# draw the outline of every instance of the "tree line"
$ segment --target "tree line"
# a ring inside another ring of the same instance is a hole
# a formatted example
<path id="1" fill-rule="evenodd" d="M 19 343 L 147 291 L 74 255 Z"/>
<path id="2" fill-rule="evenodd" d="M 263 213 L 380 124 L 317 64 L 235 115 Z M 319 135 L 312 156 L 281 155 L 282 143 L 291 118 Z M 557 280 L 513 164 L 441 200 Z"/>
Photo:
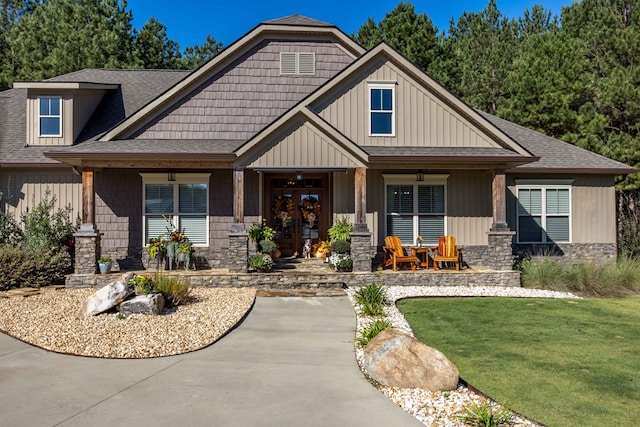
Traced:
<path id="1" fill-rule="evenodd" d="M 167 27 L 153 16 L 138 30 L 132 26 L 133 12 L 127 8 L 127 0 L 0 0 L 0 90 L 11 87 L 13 81 L 27 81 L 40 80 L 86 68 L 165 69 L 194 69 L 213 57 L 222 50 L 222 44 L 209 35 L 201 45 L 196 44 L 181 51 L 178 43 L 167 36 Z"/>
<path id="2" fill-rule="evenodd" d="M 499 11 L 496 0 L 490 0 L 480 12 L 465 12 L 445 30 L 438 29 L 427 15 L 417 13 L 411 3 L 402 1 L 379 22 L 370 17 L 352 37 L 367 49 L 385 41 L 471 106 L 625 163 L 640 168 L 640 53 L 639 0 L 581 0 L 563 9 L 559 17 L 538 4 L 518 18 L 508 18 Z M 89 67 L 194 69 L 221 52 L 222 44 L 209 35 L 203 44 L 180 50 L 178 43 L 167 36 L 166 26 L 152 17 L 138 30 L 132 26 L 133 12 L 128 9 L 126 0 L 0 0 L 0 90 L 10 87 L 13 81 L 39 80 Z M 640 177 L 633 175 L 619 180 L 618 189 L 640 189 Z"/>

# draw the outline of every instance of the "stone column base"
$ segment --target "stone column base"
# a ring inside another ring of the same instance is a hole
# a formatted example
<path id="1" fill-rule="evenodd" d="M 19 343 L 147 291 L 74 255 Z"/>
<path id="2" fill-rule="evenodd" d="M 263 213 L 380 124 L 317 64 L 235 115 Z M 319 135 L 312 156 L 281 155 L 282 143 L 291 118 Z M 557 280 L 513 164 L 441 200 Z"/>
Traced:
<path id="1" fill-rule="evenodd" d="M 100 252 L 100 233 L 81 229 L 81 230 L 74 235 L 75 239 L 75 265 L 74 270 L 75 274 L 93 274 L 97 273 L 97 262 Z"/>
<path id="2" fill-rule="evenodd" d="M 513 239 L 515 235 L 515 231 L 488 231 L 488 248 L 486 256 L 486 266 L 497 271 L 505 271 L 513 269 Z"/>
<path id="3" fill-rule="evenodd" d="M 372 233 L 368 231 L 366 224 L 357 224 L 354 228 L 356 231 L 351 232 L 351 256 L 353 260 L 353 272 L 371 272 L 372 268 L 372 260 L 371 239 Z"/>
<path id="4" fill-rule="evenodd" d="M 246 273 L 248 269 L 249 253 L 248 255 L 249 244 L 249 237 L 247 231 L 233 230 L 229 235 L 228 268 L 230 272 Z"/>

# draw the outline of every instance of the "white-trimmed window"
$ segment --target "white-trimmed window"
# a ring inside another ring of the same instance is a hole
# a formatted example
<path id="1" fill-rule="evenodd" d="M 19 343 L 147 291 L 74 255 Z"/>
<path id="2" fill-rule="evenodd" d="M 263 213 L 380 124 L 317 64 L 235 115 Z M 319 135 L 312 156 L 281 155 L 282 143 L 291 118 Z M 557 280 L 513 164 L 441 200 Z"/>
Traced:
<path id="1" fill-rule="evenodd" d="M 395 83 L 369 83 L 369 136 L 395 136 Z"/>
<path id="2" fill-rule="evenodd" d="M 155 173 L 142 173 L 143 183 L 143 229 L 145 245 L 149 238 L 161 236 L 168 236 L 169 230 L 178 230 L 183 231 L 188 239 L 196 246 L 207 246 L 209 242 L 208 209 L 209 182 L 210 174 L 177 174 Z"/>
<path id="3" fill-rule="evenodd" d="M 571 242 L 571 222 L 570 218 L 571 206 L 571 185 L 565 181 L 555 183 L 551 182 L 538 183 L 534 181 L 516 180 L 517 200 L 517 233 L 518 243 L 538 243 Z"/>
<path id="4" fill-rule="evenodd" d="M 416 181 L 415 176 L 403 175 L 384 175 L 385 185 L 385 201 L 386 235 L 393 235 L 399 237 L 402 243 L 406 245 L 415 245 L 418 236 L 422 236 L 424 244 L 437 244 L 439 236 L 446 235 L 446 181 L 449 175 L 426 175 L 423 181 Z"/>
<path id="5" fill-rule="evenodd" d="M 280 75 L 315 75 L 315 53 L 285 52 L 280 52 Z"/>
<path id="6" fill-rule="evenodd" d="M 39 135 L 43 137 L 62 137 L 62 98 L 58 96 L 43 96 L 38 98 L 39 116 Z"/>

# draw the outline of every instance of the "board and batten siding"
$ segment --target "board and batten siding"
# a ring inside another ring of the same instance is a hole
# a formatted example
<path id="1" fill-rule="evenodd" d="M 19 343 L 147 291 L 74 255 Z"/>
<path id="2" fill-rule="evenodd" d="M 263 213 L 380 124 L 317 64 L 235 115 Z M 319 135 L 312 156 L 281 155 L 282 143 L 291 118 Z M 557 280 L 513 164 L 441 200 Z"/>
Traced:
<path id="1" fill-rule="evenodd" d="M 52 92 L 44 93 L 29 93 L 27 99 L 27 112 L 26 117 L 27 127 L 26 131 L 27 141 L 27 145 L 48 146 L 57 146 L 72 145 L 74 140 L 73 123 L 73 96 L 70 94 L 63 94 Z M 39 120 L 39 103 L 38 99 L 42 96 L 60 96 L 62 99 L 62 137 L 40 137 Z"/>
<path id="2" fill-rule="evenodd" d="M 492 211 L 491 188 L 492 176 L 490 171 L 451 171 L 447 180 L 447 233 L 456 237 L 457 243 L 461 245 L 484 245 L 488 243 L 487 234 L 493 222 Z M 367 170 L 367 227 L 373 234 L 372 245 L 377 246 L 382 245 L 386 236 L 386 228 L 385 185 L 383 174 L 403 174 L 403 171 L 379 170 Z M 353 170 L 346 173 L 334 173 L 333 192 L 334 216 L 346 216 L 353 221 L 355 200 Z M 414 178 L 416 174 L 407 174 L 407 176 Z"/>
<path id="3" fill-rule="evenodd" d="M 360 161 L 340 147 L 332 139 L 325 136 L 314 126 L 308 123 L 296 123 L 293 129 L 278 143 L 266 149 L 264 153 L 248 166 L 254 168 L 268 167 L 287 168 L 353 168 L 360 165 Z"/>
<path id="4" fill-rule="evenodd" d="M 3 169 L 1 175 L 3 197 L 2 202 L 6 213 L 11 214 L 18 220 L 23 212 L 30 211 L 42 201 L 49 190 L 50 192 L 50 199 L 55 195 L 56 200 L 55 207 L 62 209 L 71 208 L 70 216 L 73 222 L 81 216 L 82 190 L 81 176 L 74 174 L 71 168 L 42 170 L 38 169 L 23 169 L 17 170 Z"/>
<path id="5" fill-rule="evenodd" d="M 353 58 L 331 41 L 277 40 L 270 39 L 262 42 L 204 83 L 193 92 L 135 134 L 135 138 L 146 139 L 192 139 L 247 140 L 352 62 Z M 280 52 L 296 52 L 315 53 L 315 75 L 280 75 Z"/>
<path id="6" fill-rule="evenodd" d="M 551 184 L 554 179 L 561 180 L 574 179 L 571 188 L 571 243 L 602 243 L 615 244 L 617 240 L 616 231 L 615 193 L 614 177 L 609 175 L 551 175 L 547 176 L 519 175 L 508 175 L 509 202 L 507 208 L 508 222 L 511 229 L 516 231 L 516 215 L 517 197 L 515 179 L 543 179 Z"/>
<path id="7" fill-rule="evenodd" d="M 457 147 L 499 147 L 496 143 L 488 139 L 471 123 L 390 63 L 372 64 L 372 69 L 357 76 L 346 89 L 334 94 L 332 98 L 311 107 L 322 117 L 351 139 L 362 146 Z M 395 83 L 396 116 L 395 137 L 369 136 L 369 83 L 382 83 Z"/>

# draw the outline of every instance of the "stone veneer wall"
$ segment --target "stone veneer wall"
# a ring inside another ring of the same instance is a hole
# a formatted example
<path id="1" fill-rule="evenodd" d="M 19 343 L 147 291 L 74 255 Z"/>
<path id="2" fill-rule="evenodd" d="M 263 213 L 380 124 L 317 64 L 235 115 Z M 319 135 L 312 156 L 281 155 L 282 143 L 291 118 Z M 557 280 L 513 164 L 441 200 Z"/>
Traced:
<path id="1" fill-rule="evenodd" d="M 353 272 L 372 272 L 372 256 L 371 239 L 372 233 L 367 231 L 355 231 L 351 233 L 351 245 L 350 254 L 353 260 Z"/>
<path id="2" fill-rule="evenodd" d="M 527 258 L 543 256 L 551 256 L 559 262 L 567 264 L 588 260 L 598 262 L 603 262 L 617 259 L 617 247 L 615 243 L 558 243 L 547 245 L 533 245 L 517 244 L 514 248 L 514 252 L 517 257 Z"/>
<path id="3" fill-rule="evenodd" d="M 445 270 L 436 272 L 430 271 L 403 271 L 393 272 L 386 270 L 381 273 L 340 273 L 332 272 L 327 268 L 327 272 L 297 274 L 293 272 L 247 273 L 222 273 L 203 271 L 175 272 L 166 274 L 179 274 L 181 278 L 186 278 L 192 286 L 221 287 L 253 287 L 259 289 L 338 289 L 347 286 L 361 286 L 373 283 L 377 283 L 389 286 L 481 286 L 520 287 L 520 271 L 481 271 L 469 269 L 458 272 Z M 68 276 L 66 280 L 66 287 L 90 287 L 103 286 L 120 277 L 120 274 L 78 274 Z"/>

